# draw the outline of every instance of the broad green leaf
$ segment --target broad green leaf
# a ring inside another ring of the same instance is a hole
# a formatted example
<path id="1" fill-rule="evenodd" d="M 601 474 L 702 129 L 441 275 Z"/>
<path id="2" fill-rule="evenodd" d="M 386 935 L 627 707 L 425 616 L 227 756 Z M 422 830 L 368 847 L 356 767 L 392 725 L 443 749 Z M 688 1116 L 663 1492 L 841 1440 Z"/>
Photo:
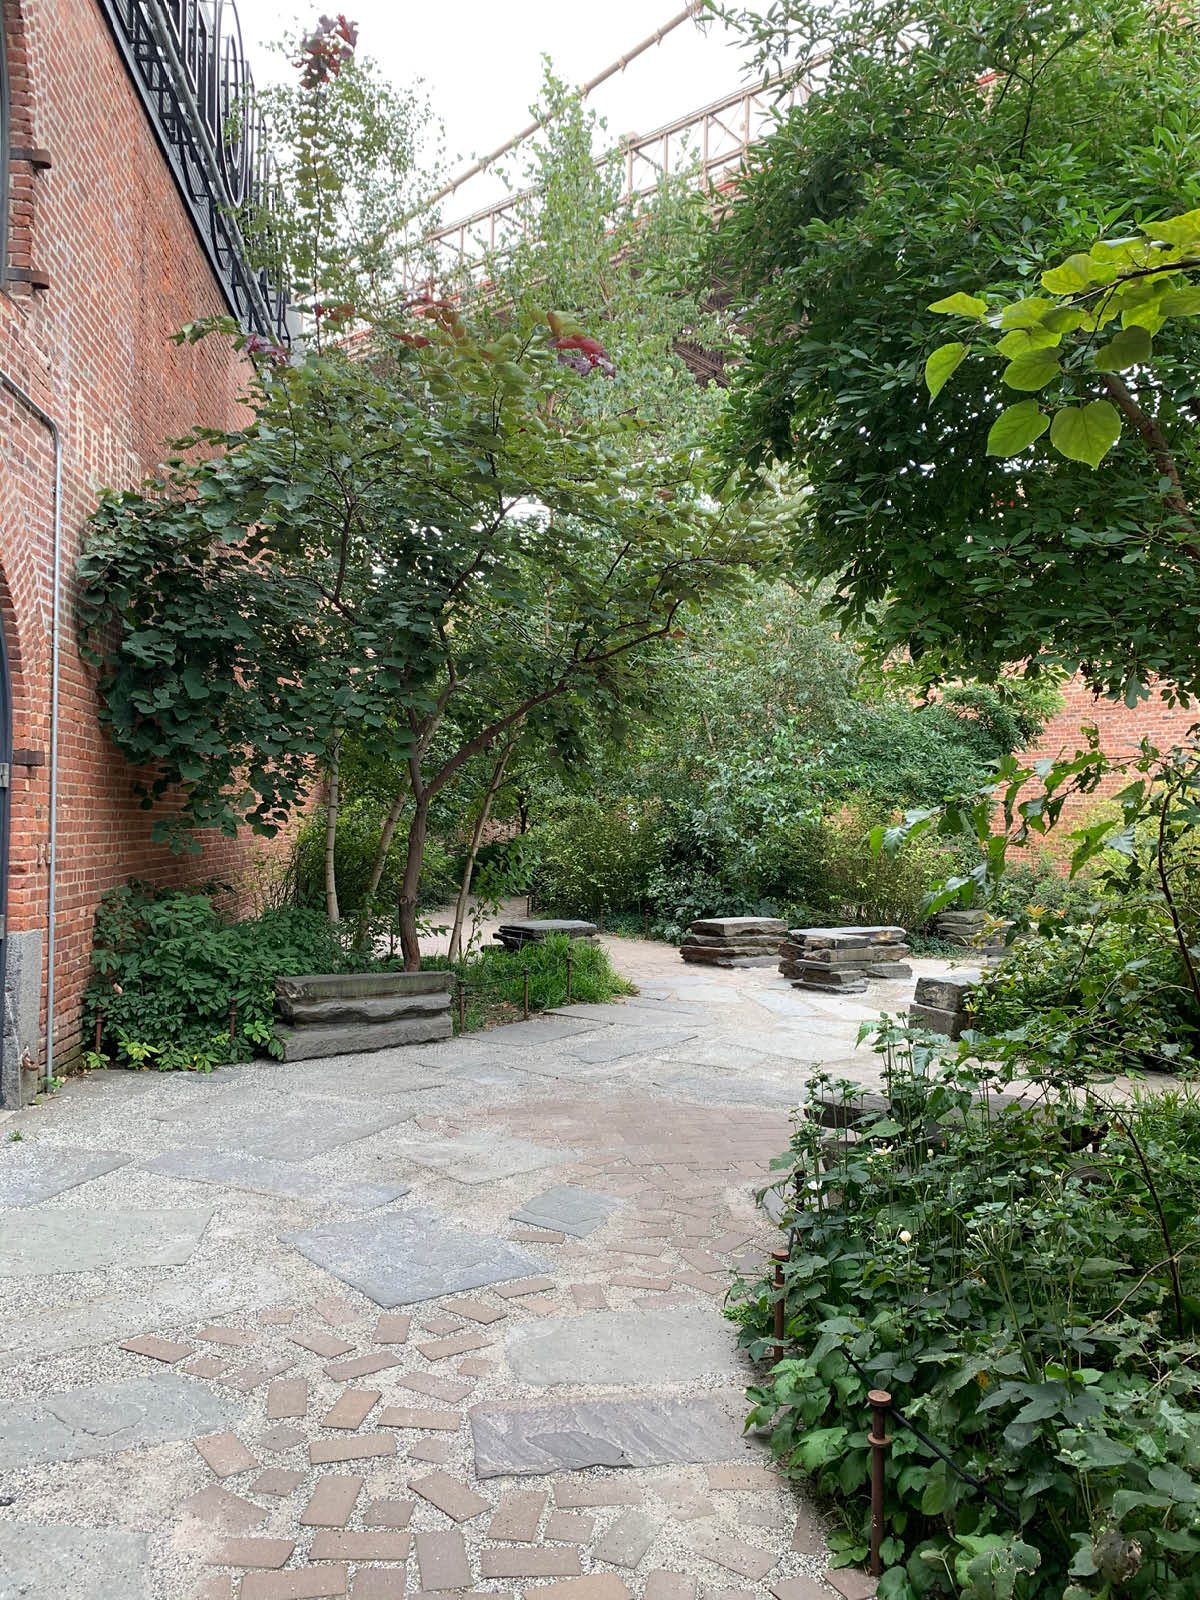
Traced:
<path id="1" fill-rule="evenodd" d="M 1059 266 L 1045 272 L 1040 276 L 1043 287 L 1055 294 L 1074 295 L 1098 282 L 1111 281 L 1112 270 L 1104 264 L 1094 261 L 1088 254 L 1075 253 Z"/>
<path id="2" fill-rule="evenodd" d="M 1045 386 L 1061 370 L 1058 358 L 1047 350 L 1034 350 L 1011 361 L 1002 374 L 1003 382 L 1009 387 L 1020 390 L 1038 390 Z"/>
<path id="3" fill-rule="evenodd" d="M 1040 297 L 1031 297 L 1012 303 L 1004 308 L 1000 316 L 1000 327 L 1007 329 L 1031 329 L 1045 324 L 1049 326 L 1049 318 L 1059 309 L 1053 302 Z"/>
<path id="4" fill-rule="evenodd" d="M 979 297 L 969 295 L 960 291 L 929 305 L 926 309 L 936 312 L 966 316 L 979 320 L 986 316 L 988 309 L 987 302 Z"/>
<path id="5" fill-rule="evenodd" d="M 1151 354 L 1151 336 L 1148 330 L 1141 326 L 1131 326 L 1120 331 L 1106 344 L 1096 351 L 1094 360 L 1097 368 L 1102 371 L 1116 372 L 1148 361 Z"/>
<path id="6" fill-rule="evenodd" d="M 1063 408 L 1054 415 L 1050 430 L 1050 439 L 1055 448 L 1068 459 L 1084 462 L 1095 470 L 1121 435 L 1121 421 L 1116 408 L 1108 401 L 1094 401 L 1084 406 Z"/>
<path id="7" fill-rule="evenodd" d="M 987 454 L 1002 457 L 1010 457 L 1025 449 L 1042 435 L 1050 425 L 1050 418 L 1040 410 L 1036 401 L 1029 399 L 1010 406 L 999 415 L 989 431 L 986 447 Z"/>
<path id="8" fill-rule="evenodd" d="M 1186 248 L 1200 244 L 1200 209 L 1196 209 L 1183 214 L 1151 224 L 1143 225 L 1143 232 L 1151 239 Z"/>
<path id="9" fill-rule="evenodd" d="M 1040 326 L 1027 329 L 1014 329 L 1006 334 L 996 345 L 997 352 L 1011 360 L 1019 356 L 1038 350 L 1057 346 L 1061 341 L 1061 332 L 1055 331 L 1048 327 Z"/>
<path id="10" fill-rule="evenodd" d="M 1200 315 L 1200 283 L 1178 289 L 1170 290 L 1164 295 L 1160 304 L 1160 309 L 1165 316 L 1179 316 Z"/>
<path id="11" fill-rule="evenodd" d="M 925 363 L 924 376 L 931 398 L 936 397 L 950 377 L 966 357 L 968 350 L 967 346 L 960 342 L 952 342 L 941 346 L 932 352 Z"/>

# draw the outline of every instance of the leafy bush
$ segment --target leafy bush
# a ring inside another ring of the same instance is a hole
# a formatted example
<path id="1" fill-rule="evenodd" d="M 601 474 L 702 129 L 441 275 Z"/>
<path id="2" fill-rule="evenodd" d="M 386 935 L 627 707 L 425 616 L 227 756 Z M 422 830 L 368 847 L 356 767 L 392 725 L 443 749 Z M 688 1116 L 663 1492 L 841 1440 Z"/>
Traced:
<path id="1" fill-rule="evenodd" d="M 1118 1600 L 1194 1600 L 1200 1592 L 1200 1299 L 1195 1291 L 1200 1262 L 1200 1105 L 1179 1095 L 1112 1109 L 1098 1100 L 1044 1099 L 1031 1108 L 989 1101 L 998 1079 L 960 1063 L 933 1062 L 897 1030 L 889 1030 L 891 1114 L 861 1122 L 856 1136 L 825 1134 L 814 1117 L 799 1119 L 789 1153 L 777 1162 L 790 1244 L 784 1291 L 787 1354 L 751 1392 L 751 1424 L 768 1431 L 773 1452 L 789 1474 L 808 1477 L 839 1506 L 845 1527 L 830 1540 L 840 1564 L 863 1561 L 869 1540 L 867 1390 L 886 1389 L 903 1415 L 954 1459 L 963 1477 L 895 1418 L 887 1456 L 881 1600 Z M 766 1278 L 738 1286 L 733 1315 L 754 1358 L 771 1352 L 774 1291 Z M 843 1084 L 835 1100 L 862 1092 Z"/>
<path id="2" fill-rule="evenodd" d="M 101 1054 L 123 1064 L 149 1064 L 161 1070 L 203 1070 L 271 1048 L 276 976 L 371 969 L 381 963 L 351 951 L 321 912 L 294 906 L 271 909 L 255 919 L 225 922 L 214 905 L 213 888 L 164 893 L 133 881 L 106 893 L 96 913 L 92 961 L 94 974 L 83 999 L 84 1041 L 91 1050 L 97 1017 L 101 1025 Z M 237 1007 L 231 1040 L 231 1005 Z"/>
<path id="3" fill-rule="evenodd" d="M 374 804 L 350 803 L 339 810 L 335 852 L 339 905 L 343 915 L 356 912 L 362 907 L 380 835 L 382 817 Z M 324 868 L 326 814 L 323 806 L 314 810 L 298 834 L 295 847 L 296 901 L 301 905 L 321 909 L 325 903 Z M 427 843 L 418 890 L 419 905 L 433 907 L 447 904 L 458 893 L 459 855 L 445 842 L 432 836 Z M 400 826 L 393 837 L 375 898 L 376 910 L 396 907 L 404 865 L 404 829 Z"/>
<path id="4" fill-rule="evenodd" d="M 557 800 L 538 829 L 539 864 L 536 880 L 537 900 L 548 911 L 581 917 L 594 917 L 603 907 L 637 907 L 646 899 L 651 877 L 662 856 L 658 808 L 626 798 L 602 801 L 594 797 L 563 796 Z"/>
<path id="5" fill-rule="evenodd" d="M 623 994 L 634 993 L 634 985 L 614 971 L 605 948 L 598 944 L 571 940 L 558 933 L 515 952 L 489 946 L 453 964 L 442 957 L 433 957 L 423 963 L 425 968 L 452 969 L 467 988 L 467 1032 L 513 1019 L 523 1008 L 525 970 L 529 972 L 529 1004 L 531 1012 L 563 1006 L 567 1000 L 566 959 L 569 952 L 572 959 L 572 1001 L 579 1003 L 606 1003 Z"/>

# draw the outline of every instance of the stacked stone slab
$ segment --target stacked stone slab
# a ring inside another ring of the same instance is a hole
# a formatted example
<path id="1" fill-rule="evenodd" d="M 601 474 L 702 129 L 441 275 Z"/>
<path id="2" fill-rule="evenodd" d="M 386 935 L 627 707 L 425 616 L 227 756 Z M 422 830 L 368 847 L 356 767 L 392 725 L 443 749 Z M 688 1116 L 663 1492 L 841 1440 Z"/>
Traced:
<path id="1" fill-rule="evenodd" d="M 355 1053 L 446 1038 L 453 1034 L 451 1007 L 454 974 L 441 971 L 293 976 L 275 979 L 276 1007 L 283 1021 L 274 1030 L 288 1061 Z"/>
<path id="2" fill-rule="evenodd" d="M 1005 937 L 1011 924 L 1001 919 L 993 918 L 983 909 L 952 909 L 938 913 L 934 920 L 934 927 L 938 937 L 948 942 L 989 956 L 1003 954 L 1005 949 Z"/>
<path id="3" fill-rule="evenodd" d="M 913 973 L 904 958 L 911 954 L 904 929 L 898 926 L 847 927 L 792 929 L 780 949 L 780 972 L 792 981 L 794 987 L 828 992 L 857 993 L 865 991 L 868 979 L 908 979 Z"/>
<path id="4" fill-rule="evenodd" d="M 560 919 L 526 919 L 500 925 L 495 936 L 495 942 L 510 950 L 519 950 L 528 944 L 542 942 L 548 934 L 565 934 L 569 939 L 594 942 L 598 930 L 596 924 L 582 920 Z"/>
<path id="5" fill-rule="evenodd" d="M 908 1011 L 909 1026 L 923 1028 L 956 1041 L 970 1024 L 968 1010 L 971 995 L 983 979 L 984 974 L 978 969 L 965 968 L 941 977 L 925 977 L 918 980 L 913 1002 Z"/>
<path id="6" fill-rule="evenodd" d="M 786 934 L 786 922 L 782 919 L 765 917 L 704 918 L 693 922 L 681 947 L 681 957 L 686 963 L 725 967 L 744 968 L 775 965 L 778 959 L 780 942 Z"/>

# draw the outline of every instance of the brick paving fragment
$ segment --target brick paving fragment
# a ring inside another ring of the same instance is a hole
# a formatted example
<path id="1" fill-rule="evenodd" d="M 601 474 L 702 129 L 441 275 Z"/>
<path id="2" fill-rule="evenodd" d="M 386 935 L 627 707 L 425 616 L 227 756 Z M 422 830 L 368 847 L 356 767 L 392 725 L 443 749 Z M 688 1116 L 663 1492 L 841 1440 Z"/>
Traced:
<path id="1" fill-rule="evenodd" d="M 770 1592 L 779 1600 L 830 1600 L 830 1592 L 828 1588 L 806 1576 L 801 1575 L 770 1585 Z"/>
<path id="2" fill-rule="evenodd" d="M 408 1373 L 393 1380 L 398 1384 L 414 1392 L 443 1400 L 451 1404 L 465 1397 L 473 1387 L 473 1383 L 445 1377 L 437 1374 Z"/>
<path id="3" fill-rule="evenodd" d="M 608 1303 L 603 1287 L 599 1284 L 583 1283 L 577 1283 L 570 1286 L 572 1295 L 579 1310 L 600 1309 L 607 1309 Z"/>
<path id="4" fill-rule="evenodd" d="M 354 1531 L 323 1530 L 315 1536 L 309 1553 L 311 1560 L 346 1560 L 358 1562 L 402 1562 L 407 1560 L 411 1547 L 411 1536 L 408 1532 Z"/>
<path id="5" fill-rule="evenodd" d="M 342 1355 L 354 1348 L 353 1343 L 342 1338 L 321 1332 L 287 1335 L 288 1341 L 321 1357 L 330 1358 Z"/>
<path id="6" fill-rule="evenodd" d="M 302 1471 L 276 1468 L 269 1468 L 264 1471 L 249 1486 L 249 1492 L 270 1497 L 282 1497 L 290 1494 L 305 1480 L 305 1475 Z"/>
<path id="7" fill-rule="evenodd" d="M 361 1476 L 353 1475 L 329 1474 L 318 1478 L 313 1492 L 299 1520 L 302 1526 L 343 1528 L 349 1520 L 364 1480 Z"/>
<path id="8" fill-rule="evenodd" d="M 546 1493 L 535 1491 L 509 1491 L 503 1495 L 487 1529 L 489 1539 L 530 1542 L 536 1539 L 538 1525 L 547 1500 Z"/>
<path id="9" fill-rule="evenodd" d="M 294 1542 L 286 1539 L 266 1538 L 232 1538 L 224 1541 L 207 1555 L 209 1565 L 236 1566 L 270 1569 L 281 1569 L 290 1558 L 295 1548 Z"/>
<path id="10" fill-rule="evenodd" d="M 259 1438 L 258 1443 L 262 1448 L 275 1452 L 283 1452 L 306 1442 L 306 1435 L 296 1428 L 283 1425 L 278 1425 L 266 1430 Z"/>
<path id="11" fill-rule="evenodd" d="M 296 1361 L 287 1359 L 267 1364 L 251 1364 L 229 1373 L 222 1374 L 216 1381 L 241 1393 L 249 1393 L 295 1366 Z"/>
<path id="12" fill-rule="evenodd" d="M 716 1490 L 745 1491 L 779 1489 L 781 1481 L 778 1475 L 760 1466 L 735 1464 L 710 1466 L 707 1470 L 709 1489 Z"/>
<path id="13" fill-rule="evenodd" d="M 458 1529 L 432 1531 L 420 1530 L 415 1535 L 415 1550 L 423 1590 L 438 1591 L 471 1588 L 473 1581 L 462 1534 Z"/>
<path id="14" fill-rule="evenodd" d="M 685 1542 L 696 1553 L 738 1575 L 758 1582 L 777 1565 L 778 1558 L 770 1552 L 712 1528 L 704 1527 L 691 1527 Z"/>
<path id="15" fill-rule="evenodd" d="M 257 1468 L 260 1464 L 236 1435 L 230 1432 L 200 1438 L 194 1441 L 195 1447 L 217 1477 L 222 1479 Z"/>
<path id="16" fill-rule="evenodd" d="M 493 1342 L 487 1335 L 472 1332 L 464 1332 L 454 1336 L 417 1346 L 418 1352 L 431 1361 L 446 1359 L 452 1356 L 487 1347 Z"/>
<path id="17" fill-rule="evenodd" d="M 644 1591 L 644 1600 L 696 1600 L 697 1589 L 698 1585 L 695 1579 L 664 1569 L 658 1569 L 648 1574 Z"/>
<path id="18" fill-rule="evenodd" d="M 421 1321 L 422 1329 L 438 1337 L 442 1337 L 453 1334 L 461 1330 L 461 1320 L 455 1317 L 438 1314 L 424 1316 Z"/>
<path id="19" fill-rule="evenodd" d="M 273 1380 L 268 1387 L 266 1416 L 271 1420 L 305 1417 L 308 1406 L 308 1383 L 305 1379 Z"/>
<path id="20" fill-rule="evenodd" d="M 213 1343 L 230 1347 L 243 1347 L 253 1343 L 256 1337 L 254 1333 L 247 1330 L 216 1324 L 210 1324 L 198 1332 L 195 1336 L 200 1342 Z"/>
<path id="21" fill-rule="evenodd" d="M 314 1308 L 321 1317 L 333 1327 L 351 1323 L 357 1320 L 359 1313 L 356 1308 L 344 1299 L 337 1296 L 328 1296 L 316 1302 Z"/>
<path id="22" fill-rule="evenodd" d="M 373 1433 L 342 1440 L 312 1441 L 309 1446 L 309 1460 L 314 1465 L 396 1455 L 396 1439 L 392 1433 Z"/>
<path id="23" fill-rule="evenodd" d="M 356 1572 L 351 1585 L 350 1595 L 352 1600 L 404 1600 L 406 1577 L 404 1571 L 396 1571 L 383 1568 L 364 1568 Z"/>
<path id="24" fill-rule="evenodd" d="M 547 1585 L 529 1593 L 536 1593 L 538 1600 L 572 1600 L 628 1600 L 629 1590 L 626 1584 L 614 1574 L 602 1574 L 596 1573 Z"/>
<path id="25" fill-rule="evenodd" d="M 125 1341 L 119 1348 L 167 1364 L 174 1364 L 196 1353 L 194 1345 L 169 1340 L 153 1335 L 144 1335 Z"/>
<path id="26" fill-rule="evenodd" d="M 463 1360 L 456 1369 L 463 1376 L 474 1378 L 486 1377 L 495 1370 L 495 1362 L 489 1359 L 476 1357 Z"/>
<path id="27" fill-rule="evenodd" d="M 327 1376 L 337 1381 L 353 1379 L 395 1367 L 401 1364 L 398 1358 L 381 1354 L 369 1354 L 343 1361 L 331 1362 L 323 1368 Z"/>
<path id="28" fill-rule="evenodd" d="M 346 1595 L 348 1582 L 348 1569 L 344 1566 L 323 1565 L 318 1567 L 303 1567 L 284 1572 L 251 1572 L 243 1579 L 238 1600 L 325 1600 Z"/>
<path id="29" fill-rule="evenodd" d="M 544 1537 L 549 1540 L 586 1544 L 591 1538 L 594 1530 L 594 1519 L 578 1513 L 555 1510 L 549 1517 L 544 1532 Z"/>
<path id="30" fill-rule="evenodd" d="M 410 1446 L 407 1453 L 410 1460 L 440 1465 L 448 1464 L 453 1452 L 452 1442 L 447 1437 L 438 1438 L 421 1440 Z"/>
<path id="31" fill-rule="evenodd" d="M 227 1528 L 243 1531 L 260 1526 L 266 1519 L 266 1512 L 262 1507 L 216 1484 L 211 1484 L 203 1490 L 183 1500 L 177 1508 L 186 1516 Z"/>
<path id="32" fill-rule="evenodd" d="M 448 1410 L 391 1406 L 382 1411 L 378 1420 L 381 1427 L 420 1430 L 437 1430 L 459 1432 L 462 1422 L 462 1413 Z"/>
<path id="33" fill-rule="evenodd" d="M 411 1323 L 410 1315 L 397 1313 L 386 1313 L 379 1318 L 374 1335 L 374 1343 L 379 1344 L 401 1344 L 407 1342 Z"/>
<path id="34" fill-rule="evenodd" d="M 227 1358 L 204 1355 L 198 1355 L 183 1364 L 180 1370 L 192 1376 L 208 1379 L 215 1378 L 230 1366 Z"/>
<path id="35" fill-rule="evenodd" d="M 321 1425 L 327 1428 L 349 1430 L 356 1430 L 381 1399 L 381 1391 L 348 1388 L 321 1419 Z"/>
<path id="36" fill-rule="evenodd" d="M 477 1493 L 466 1484 L 444 1472 L 435 1472 L 427 1477 L 410 1481 L 407 1487 L 457 1522 L 463 1522 L 471 1520 L 486 1510 L 492 1510 L 492 1503 Z"/>
<path id="37" fill-rule="evenodd" d="M 363 1515 L 364 1526 L 403 1529 L 408 1527 L 416 1504 L 412 1500 L 392 1499 L 378 1499 L 370 1501 Z"/>
<path id="38" fill-rule="evenodd" d="M 553 1290 L 556 1286 L 553 1280 L 545 1277 L 534 1277 L 527 1279 L 493 1285 L 494 1291 L 506 1299 L 518 1298 L 528 1295 L 542 1293 Z"/>
<path id="39" fill-rule="evenodd" d="M 877 1585 L 874 1579 L 855 1569 L 849 1568 L 829 1570 L 825 1580 L 846 1600 L 871 1600 L 876 1593 Z"/>
<path id="40" fill-rule="evenodd" d="M 506 1309 L 489 1305 L 477 1299 L 468 1297 L 446 1300 L 446 1309 L 461 1317 L 483 1324 L 487 1324 L 505 1318 L 508 1314 Z"/>
<path id="41" fill-rule="evenodd" d="M 290 1324 L 298 1314 L 298 1310 L 293 1307 L 284 1307 L 282 1308 L 270 1308 L 260 1313 L 258 1320 L 261 1326 L 282 1326 Z"/>
<path id="42" fill-rule="evenodd" d="M 642 1489 L 637 1484 L 608 1480 L 583 1478 L 556 1483 L 554 1487 L 555 1505 L 567 1509 L 641 1504 L 643 1497 Z"/>

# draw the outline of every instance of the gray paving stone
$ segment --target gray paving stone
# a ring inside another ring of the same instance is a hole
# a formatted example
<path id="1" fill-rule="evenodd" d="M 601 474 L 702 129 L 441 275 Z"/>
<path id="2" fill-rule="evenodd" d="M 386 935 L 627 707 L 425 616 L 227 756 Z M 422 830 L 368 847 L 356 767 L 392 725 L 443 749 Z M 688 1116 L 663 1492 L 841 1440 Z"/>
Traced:
<path id="1" fill-rule="evenodd" d="M 36 1211 L 21 1220 L 21 1225 L 0 1231 L 0 1278 L 23 1278 L 50 1274 L 83 1272 L 110 1267 L 177 1266 L 186 1263 L 196 1247 L 213 1212 L 211 1208 L 113 1211 Z"/>
<path id="2" fill-rule="evenodd" d="M 185 1124 L 189 1138 L 196 1143 L 289 1161 L 300 1162 L 370 1136 L 411 1118 L 414 1111 L 396 1108 L 382 1113 L 369 1106 L 321 1097 L 289 1097 L 286 1104 L 268 1111 L 252 1110 L 229 1103 L 204 1109 Z"/>
<path id="3" fill-rule="evenodd" d="M 512 1220 L 528 1223 L 533 1226 L 584 1237 L 603 1224 L 612 1213 L 620 1209 L 622 1203 L 616 1198 L 571 1185 L 559 1185 L 541 1193 L 510 1214 Z"/>
<path id="4" fill-rule="evenodd" d="M 201 1147 L 172 1149 L 144 1163 L 142 1169 L 164 1175 L 249 1192 L 289 1198 L 323 1197 L 334 1203 L 355 1209 L 367 1209 L 392 1202 L 408 1193 L 410 1186 L 402 1184 L 387 1185 L 364 1183 L 336 1185 L 294 1163 L 237 1150 L 229 1151 Z"/>
<path id="5" fill-rule="evenodd" d="M 14 1145 L 7 1142 L 0 1147 L 0 1205 L 18 1207 L 36 1204 L 128 1163 L 133 1158 L 126 1152 L 80 1148 L 57 1148 L 34 1143 Z"/>
<path id="6" fill-rule="evenodd" d="M 578 1154 L 574 1150 L 548 1148 L 498 1131 L 450 1139 L 405 1143 L 397 1147 L 396 1154 L 399 1160 L 440 1171 L 459 1182 L 473 1185 L 502 1180 L 528 1172 L 568 1163 Z"/>
<path id="7" fill-rule="evenodd" d="M 111 1528 L 81 1528 L 63 1524 L 36 1524 L 0 1522 L 0 1600 L 39 1600 L 70 1596 L 72 1600 L 142 1600 L 149 1595 L 150 1566 L 147 1534 Z"/>
<path id="8" fill-rule="evenodd" d="M 477 1477 L 482 1478 L 506 1475 L 544 1475 L 594 1466 L 639 1467 L 675 1463 L 722 1461 L 735 1458 L 743 1448 L 741 1425 L 716 1399 L 660 1400 L 642 1396 L 631 1402 L 593 1402 L 524 1409 L 477 1408 L 470 1414 Z"/>
<path id="9" fill-rule="evenodd" d="M 525 1048 L 542 1044 L 548 1044 L 591 1030 L 593 1025 L 589 1020 L 558 1016 L 544 1016 L 492 1029 L 489 1034 L 489 1040 L 507 1048 Z"/>
<path id="10" fill-rule="evenodd" d="M 30 1315 L 0 1322 L 0 1369 L 38 1356 L 90 1348 L 153 1328 L 166 1328 L 193 1323 L 200 1319 L 278 1303 L 289 1292 L 282 1278 L 267 1269 L 248 1265 L 243 1271 L 210 1273 L 189 1268 L 146 1293 L 45 1310 Z"/>
<path id="11" fill-rule="evenodd" d="M 741 1370 L 733 1328 L 717 1311 L 698 1306 L 694 1309 L 648 1310 L 633 1318 L 619 1311 L 603 1311 L 549 1319 L 516 1328 L 507 1340 L 506 1351 L 510 1368 L 519 1381 L 537 1386 L 572 1384 L 651 1385 L 695 1381 L 709 1376 L 734 1374 Z"/>
<path id="12" fill-rule="evenodd" d="M 113 1454 L 127 1449 L 212 1434 L 227 1428 L 241 1415 L 241 1404 L 175 1372 L 158 1375 L 96 1383 L 42 1398 L 0 1403 L 0 1470 L 20 1469 L 33 1465 Z"/>
<path id="13" fill-rule="evenodd" d="M 653 1543 L 661 1526 L 660 1519 L 642 1510 L 630 1509 L 620 1514 L 597 1543 L 592 1552 L 595 1559 L 631 1569 L 637 1567 Z"/>
<path id="14" fill-rule="evenodd" d="M 401 1212 L 332 1225 L 293 1236 L 291 1242 L 302 1254 L 387 1309 L 522 1277 L 545 1269 L 545 1263 L 533 1254 L 494 1236 L 472 1232 L 431 1208 L 415 1207 Z"/>

